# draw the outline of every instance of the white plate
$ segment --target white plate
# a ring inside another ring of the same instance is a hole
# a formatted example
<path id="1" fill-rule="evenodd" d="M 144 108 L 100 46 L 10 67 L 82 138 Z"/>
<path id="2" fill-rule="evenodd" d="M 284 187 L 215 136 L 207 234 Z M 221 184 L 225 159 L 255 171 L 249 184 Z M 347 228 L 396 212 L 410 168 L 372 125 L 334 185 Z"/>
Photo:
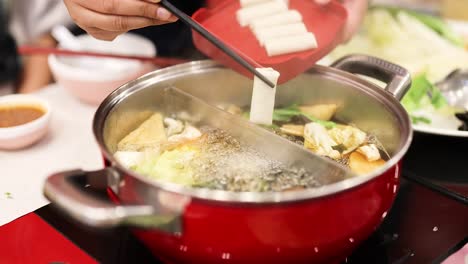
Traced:
<path id="1" fill-rule="evenodd" d="M 413 129 L 418 132 L 424 133 L 444 136 L 459 137 L 468 137 L 468 131 L 459 131 L 458 126 L 462 123 L 455 118 L 452 120 L 447 119 L 443 120 L 439 117 L 434 118 L 437 120 L 431 118 L 434 124 L 428 125 L 423 124 L 419 125 L 413 124 Z M 468 39 L 468 22 L 464 21 L 450 20 L 445 20 L 452 28 L 456 32 L 461 35 L 466 39 Z M 454 120 L 459 121 L 454 123 Z"/>
<path id="2" fill-rule="evenodd" d="M 423 133 L 436 135 L 456 137 L 468 137 L 468 131 L 459 131 L 458 128 L 462 123 L 455 116 L 451 117 L 447 117 L 442 115 L 424 110 L 420 110 L 412 114 L 416 115 L 429 118 L 431 120 L 431 124 L 413 124 L 412 126 L 415 131 Z M 333 61 L 327 56 L 316 63 L 324 66 L 329 66 Z M 378 81 L 368 77 L 364 76 L 359 76 L 379 86 L 383 87 L 384 84 Z"/>
<path id="3" fill-rule="evenodd" d="M 459 131 L 458 128 L 462 123 L 454 116 L 448 118 L 448 117 L 431 113 L 424 110 L 419 110 L 418 113 L 412 113 L 419 116 L 423 116 L 430 117 L 432 124 L 413 124 L 412 126 L 415 131 L 423 133 L 443 136 L 460 137 L 468 137 L 468 131 Z M 456 32 L 464 37 L 467 42 L 468 40 L 468 21 L 446 20 L 446 21 L 452 28 Z M 328 56 L 326 56 L 316 63 L 320 65 L 328 66 L 333 63 L 332 59 Z M 363 77 L 366 79 L 380 86 L 380 83 L 373 80 L 369 78 Z"/>
<path id="4" fill-rule="evenodd" d="M 445 136 L 460 137 L 468 137 L 468 131 L 459 131 L 458 127 L 463 123 L 454 116 L 450 117 L 445 116 L 436 113 L 424 110 L 419 110 L 413 114 L 417 116 L 430 117 L 431 124 L 413 124 L 413 129 L 418 132 L 429 134 Z"/>
<path id="5" fill-rule="evenodd" d="M 418 132 L 429 134 L 445 136 L 460 137 L 467 137 L 468 139 L 468 131 L 460 131 L 452 129 L 448 129 L 444 128 L 434 127 L 423 125 L 417 125 L 413 124 L 413 129 Z"/>

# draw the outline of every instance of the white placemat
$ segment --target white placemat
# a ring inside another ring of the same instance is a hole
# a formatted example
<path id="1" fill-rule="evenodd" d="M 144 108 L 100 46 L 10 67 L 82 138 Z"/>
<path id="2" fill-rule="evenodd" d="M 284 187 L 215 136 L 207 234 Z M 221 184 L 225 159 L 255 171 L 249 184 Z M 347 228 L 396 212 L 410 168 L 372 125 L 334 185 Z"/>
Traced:
<path id="1" fill-rule="evenodd" d="M 82 103 L 58 86 L 53 84 L 35 94 L 48 100 L 52 108 L 52 117 L 49 132 L 40 142 L 26 149 L 17 151 L 0 151 L 0 226 L 37 209 L 49 203 L 42 193 L 43 184 L 47 176 L 57 171 L 80 168 L 91 170 L 101 168 L 103 163 L 100 153 L 92 132 L 92 121 L 96 108 Z"/>

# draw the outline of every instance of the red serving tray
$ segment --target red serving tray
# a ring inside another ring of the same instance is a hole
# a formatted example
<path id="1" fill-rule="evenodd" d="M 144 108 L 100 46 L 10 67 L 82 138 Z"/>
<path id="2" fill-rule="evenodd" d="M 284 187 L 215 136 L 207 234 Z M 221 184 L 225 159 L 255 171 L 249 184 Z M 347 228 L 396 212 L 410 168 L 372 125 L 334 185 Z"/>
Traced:
<path id="1" fill-rule="evenodd" d="M 312 0 L 289 0 L 290 4 L 289 9 L 294 9 L 299 11 L 303 17 L 303 21 L 308 31 L 313 32 L 317 40 L 318 48 L 312 50 L 270 57 L 267 54 L 265 49 L 260 45 L 249 27 L 241 27 L 236 18 L 236 11 L 240 9 L 240 4 L 239 0 L 227 0 L 210 9 L 202 8 L 197 11 L 192 17 L 203 26 L 254 66 L 257 67 L 271 67 L 280 72 L 280 76 L 279 83 L 283 83 L 306 71 L 338 45 L 340 36 L 345 24 L 347 17 L 346 9 L 338 2 L 334 0 L 326 5 L 318 5 Z M 225 65 L 250 78 L 254 76 L 232 59 L 225 54 L 196 32 L 193 30 L 193 40 L 196 48 L 209 57 Z"/>

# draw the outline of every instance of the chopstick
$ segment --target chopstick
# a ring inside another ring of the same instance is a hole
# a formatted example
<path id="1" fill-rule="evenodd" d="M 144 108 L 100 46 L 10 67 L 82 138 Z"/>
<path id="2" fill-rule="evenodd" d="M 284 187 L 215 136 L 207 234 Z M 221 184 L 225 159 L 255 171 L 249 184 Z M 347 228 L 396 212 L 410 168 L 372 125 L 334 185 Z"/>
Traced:
<path id="1" fill-rule="evenodd" d="M 135 60 L 145 62 L 149 62 L 162 67 L 165 67 L 187 62 L 189 61 L 187 60 L 173 58 L 159 57 L 134 56 L 130 55 L 122 55 L 106 53 L 85 51 L 76 51 L 54 48 L 50 48 L 31 46 L 19 46 L 18 49 L 18 53 L 22 55 L 34 55 L 41 54 L 45 55 L 52 54 L 64 56 L 83 56 L 94 57 L 111 58 L 122 59 Z"/>
<path id="2" fill-rule="evenodd" d="M 207 30 L 194 20 L 183 12 L 173 5 L 167 0 L 162 0 L 158 3 L 165 8 L 177 17 L 183 22 L 192 28 L 217 47 L 256 76 L 272 88 L 276 86 L 263 75 L 259 72 L 250 64 L 246 60 L 240 56 Z"/>

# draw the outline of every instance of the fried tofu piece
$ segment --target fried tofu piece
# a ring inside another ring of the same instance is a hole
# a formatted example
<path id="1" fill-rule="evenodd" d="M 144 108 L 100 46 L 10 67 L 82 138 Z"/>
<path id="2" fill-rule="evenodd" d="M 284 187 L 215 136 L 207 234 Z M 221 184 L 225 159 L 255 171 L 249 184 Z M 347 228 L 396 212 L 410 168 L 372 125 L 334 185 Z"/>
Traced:
<path id="1" fill-rule="evenodd" d="M 318 105 L 304 106 L 299 107 L 300 111 L 312 116 L 316 118 L 321 120 L 328 121 L 333 117 L 337 110 L 338 106 L 335 104 L 316 104 Z"/>
<path id="2" fill-rule="evenodd" d="M 356 151 L 350 155 L 349 160 L 349 166 L 352 171 L 359 175 L 363 175 L 371 173 L 379 168 L 385 164 L 385 162 L 383 159 L 379 159 L 375 161 L 368 161 L 366 157 L 360 153 Z"/>
<path id="3" fill-rule="evenodd" d="M 280 130 L 284 133 L 290 135 L 304 137 L 304 126 L 302 125 L 286 124 L 282 126 L 281 126 Z"/>
<path id="4" fill-rule="evenodd" d="M 118 144 L 118 150 L 123 151 L 142 151 L 149 148 L 153 148 L 157 149 L 167 138 L 165 131 L 162 114 L 158 113 L 154 113 L 150 118 L 145 121 L 136 129 L 123 138 Z"/>

